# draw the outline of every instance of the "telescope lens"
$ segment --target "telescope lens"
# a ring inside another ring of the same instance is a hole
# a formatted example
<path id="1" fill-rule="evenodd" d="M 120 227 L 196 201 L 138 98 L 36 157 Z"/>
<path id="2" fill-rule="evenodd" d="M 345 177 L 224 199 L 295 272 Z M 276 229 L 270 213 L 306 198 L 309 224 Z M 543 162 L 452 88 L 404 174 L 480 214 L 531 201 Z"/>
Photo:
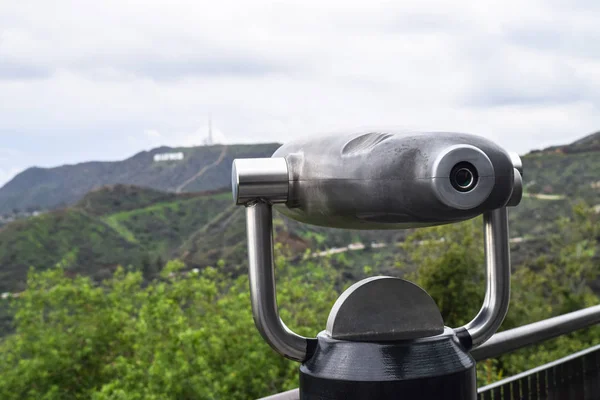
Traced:
<path id="1" fill-rule="evenodd" d="M 462 168 L 456 172 L 456 183 L 462 188 L 468 187 L 472 183 L 473 179 L 473 174 L 468 169 L 464 168 Z"/>
<path id="2" fill-rule="evenodd" d="M 454 166 L 450 174 L 450 181 L 453 187 L 457 190 L 461 192 L 468 192 L 474 189 L 477 183 L 478 179 L 478 175 L 477 170 L 471 163 L 465 162 L 460 162 Z"/>

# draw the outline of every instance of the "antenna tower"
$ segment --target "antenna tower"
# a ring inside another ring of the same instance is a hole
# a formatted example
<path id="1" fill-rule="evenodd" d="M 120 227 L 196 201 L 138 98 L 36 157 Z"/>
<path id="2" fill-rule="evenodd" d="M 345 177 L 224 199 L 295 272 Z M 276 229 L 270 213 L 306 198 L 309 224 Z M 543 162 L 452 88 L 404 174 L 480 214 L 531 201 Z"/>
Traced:
<path id="1" fill-rule="evenodd" d="M 209 115 L 208 124 L 208 132 L 207 145 L 212 145 L 213 143 L 212 126 L 212 122 L 211 115 Z"/>

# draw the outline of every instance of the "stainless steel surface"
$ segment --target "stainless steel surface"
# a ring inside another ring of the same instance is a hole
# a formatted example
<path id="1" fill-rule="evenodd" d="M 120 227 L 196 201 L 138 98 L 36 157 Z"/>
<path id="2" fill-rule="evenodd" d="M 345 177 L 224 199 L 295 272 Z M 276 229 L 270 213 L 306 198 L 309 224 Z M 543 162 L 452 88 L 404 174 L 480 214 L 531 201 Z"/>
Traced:
<path id="1" fill-rule="evenodd" d="M 286 158 L 289 170 L 290 184 L 288 202 L 276 206 L 281 212 L 298 221 L 323 226 L 358 229 L 399 229 L 428 226 L 465 220 L 506 205 L 513 191 L 515 169 L 510 155 L 494 143 L 479 136 L 439 132 L 421 133 L 372 132 L 345 135 L 327 136 L 293 141 L 285 144 L 274 153 L 273 157 Z M 471 192 L 457 191 L 450 183 L 450 171 L 458 162 L 468 162 L 479 168 L 479 181 Z"/>
<path id="2" fill-rule="evenodd" d="M 273 234 L 271 205 L 264 202 L 257 202 L 246 206 L 249 267 L 249 279 L 253 317 L 257 328 L 266 342 L 277 352 L 290 359 L 303 362 L 307 354 L 307 347 L 309 339 L 298 335 L 289 330 L 281 320 L 279 316 L 276 298 L 276 291 L 273 260 Z"/>
<path id="3" fill-rule="evenodd" d="M 523 174 L 523 166 L 521 158 L 518 154 L 519 153 L 511 152 L 509 154 L 510 157 L 514 168 L 518 170 L 521 175 Z"/>
<path id="4" fill-rule="evenodd" d="M 233 161 L 232 188 L 236 204 L 247 205 L 247 217 L 250 285 L 253 315 L 259 332 L 272 347 L 287 358 L 303 362 L 311 340 L 291 332 L 280 319 L 277 308 L 273 261 L 272 204 L 285 214 L 302 222 L 333 227 L 367 229 L 393 229 L 428 226 L 462 221 L 484 213 L 484 222 L 487 280 L 484 303 L 478 315 L 468 324 L 455 331 L 468 332 L 475 349 L 495 333 L 506 315 L 510 291 L 510 266 L 506 204 L 517 205 L 521 198 L 520 160 L 486 139 L 474 135 L 442 133 L 390 133 L 373 132 L 295 141 L 282 146 L 270 159 L 240 159 Z M 387 278 L 375 278 L 359 283 L 339 299 L 330 316 L 328 327 L 333 337 L 356 340 L 397 340 L 434 335 L 444 328 L 438 311 L 428 295 L 419 294 L 419 289 Z M 464 162 L 476 172 L 477 181 L 468 191 L 451 183 L 451 175 Z"/>
<path id="5" fill-rule="evenodd" d="M 600 323 L 600 305 L 591 307 L 555 317 L 498 333 L 480 347 L 471 351 L 474 358 L 478 361 L 498 356 L 521 348 L 529 345 L 538 343 L 581 329 Z"/>
<path id="6" fill-rule="evenodd" d="M 486 291 L 483 305 L 476 317 L 464 327 L 468 332 L 472 340 L 473 348 L 477 348 L 491 337 L 501 325 L 507 313 L 510 299 L 510 275 L 511 271 L 508 224 L 508 216 L 506 207 L 484 213 L 484 234 L 486 266 Z"/>
<path id="7" fill-rule="evenodd" d="M 253 159 L 237 159 L 233 161 L 232 170 L 232 191 L 234 200 L 237 205 L 241 205 L 259 198 L 272 203 L 284 203 L 288 200 L 289 174 L 287 164 L 285 158 L 255 158 Z"/>
<path id="8" fill-rule="evenodd" d="M 393 341 L 414 339 L 438 335 L 444 332 L 444 323 L 439 310 L 433 299 L 425 291 L 415 284 L 399 278 L 383 276 L 378 276 L 364 279 L 349 287 L 338 299 L 331 310 L 327 323 L 327 332 L 333 339 L 356 341 Z"/>
<path id="9" fill-rule="evenodd" d="M 482 204 L 488 197 L 494 188 L 495 182 L 495 177 L 494 168 L 490 160 L 486 154 L 477 147 L 469 145 L 462 144 L 450 146 L 440 152 L 433 164 L 431 175 L 431 186 L 435 194 L 441 202 L 448 206 L 461 210 L 467 210 L 472 209 Z M 478 174 L 477 183 L 472 191 L 465 192 L 459 191 L 453 187 L 449 178 L 454 165 L 467 162 L 475 168 Z"/>
<path id="10" fill-rule="evenodd" d="M 300 398 L 299 390 L 298 389 L 295 389 L 277 394 L 260 399 L 258 400 L 299 400 Z"/>
<path id="11" fill-rule="evenodd" d="M 513 192 L 506 207 L 512 207 L 516 206 L 521 202 L 523 194 L 523 185 L 521 173 L 516 168 L 514 171 L 514 181 Z"/>

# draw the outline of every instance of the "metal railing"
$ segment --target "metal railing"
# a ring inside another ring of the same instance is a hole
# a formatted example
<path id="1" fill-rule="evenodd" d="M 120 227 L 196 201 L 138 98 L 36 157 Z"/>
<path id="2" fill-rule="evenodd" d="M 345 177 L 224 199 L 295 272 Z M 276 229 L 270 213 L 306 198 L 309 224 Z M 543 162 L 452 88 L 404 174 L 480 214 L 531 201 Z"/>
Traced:
<path id="1" fill-rule="evenodd" d="M 299 400 L 299 391 L 298 389 L 294 389 L 286 392 L 284 392 L 270 396 L 264 398 L 259 400 Z"/>
<path id="2" fill-rule="evenodd" d="M 510 400 L 514 399 L 531 400 L 591 400 L 600 398 L 600 345 L 598 345 L 555 361 L 494 383 L 479 389 L 478 400 Z"/>
<path id="3" fill-rule="evenodd" d="M 496 357 L 519 349 L 530 345 L 535 344 L 566 334 L 600 323 L 600 305 L 596 305 L 591 307 L 533 323 L 512 329 L 497 333 L 488 341 L 478 348 L 474 349 L 471 353 L 474 358 L 478 361 Z"/>
<path id="4" fill-rule="evenodd" d="M 600 399 L 600 345 L 551 363 L 482 388 L 478 399 L 482 400 L 534 399 L 571 400 Z M 587 308 L 498 333 L 482 345 L 471 352 L 476 361 L 480 361 L 498 356 L 600 323 L 600 305 Z M 299 393 L 297 389 L 263 398 L 262 400 L 299 400 Z M 597 374 L 592 378 L 588 378 L 586 374 Z"/>

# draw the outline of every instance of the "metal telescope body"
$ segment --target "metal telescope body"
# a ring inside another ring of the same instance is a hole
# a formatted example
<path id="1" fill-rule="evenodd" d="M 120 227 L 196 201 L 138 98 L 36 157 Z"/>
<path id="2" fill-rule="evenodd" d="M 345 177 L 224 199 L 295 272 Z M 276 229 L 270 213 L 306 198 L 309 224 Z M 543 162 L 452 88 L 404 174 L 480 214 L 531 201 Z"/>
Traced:
<path id="1" fill-rule="evenodd" d="M 355 134 L 328 136 L 291 142 L 282 146 L 269 158 L 235 160 L 233 164 L 232 187 L 235 203 L 246 206 L 250 286 L 253 314 L 257 328 L 267 343 L 283 356 L 300 362 L 300 395 L 302 399 L 388 399 L 399 398 L 476 399 L 475 362 L 469 353 L 490 338 L 500 326 L 508 309 L 510 290 L 510 267 L 507 207 L 518 205 L 522 194 L 522 166 L 518 155 L 508 153 L 492 142 L 479 136 L 449 133 L 408 133 L 371 132 Z M 459 222 L 484 214 L 486 273 L 486 292 L 480 312 L 465 327 L 447 328 L 434 301 L 424 290 L 406 280 L 390 277 L 372 277 L 354 284 L 339 297 L 330 313 L 325 330 L 315 338 L 303 337 L 289 330 L 279 317 L 274 276 L 272 206 L 290 218 L 310 224 L 348 229 L 408 229 Z"/>

